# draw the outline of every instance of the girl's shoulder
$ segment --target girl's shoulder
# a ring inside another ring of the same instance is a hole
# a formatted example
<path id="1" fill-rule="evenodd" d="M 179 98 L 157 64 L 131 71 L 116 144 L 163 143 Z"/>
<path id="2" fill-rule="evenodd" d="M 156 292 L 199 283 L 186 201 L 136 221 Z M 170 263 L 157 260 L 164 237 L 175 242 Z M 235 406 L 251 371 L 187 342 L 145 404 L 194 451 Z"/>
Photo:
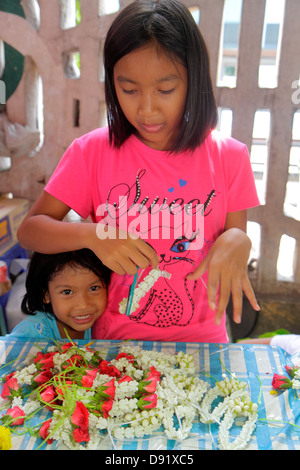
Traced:
<path id="1" fill-rule="evenodd" d="M 98 128 L 91 131 L 79 137 L 74 141 L 82 147 L 91 147 L 95 146 L 99 147 L 99 145 L 110 145 L 109 140 L 109 134 L 108 127 L 101 127 L 103 128 Z"/>
<path id="2" fill-rule="evenodd" d="M 222 152 L 231 151 L 229 152 L 235 151 L 240 152 L 245 150 L 246 149 L 246 145 L 245 144 L 230 136 L 227 136 L 216 130 L 213 130 L 208 136 L 206 140 L 207 144 L 212 148 L 218 151 L 224 151 Z"/>
<path id="3" fill-rule="evenodd" d="M 21 338 L 49 338 L 57 336 L 56 331 L 56 322 L 55 317 L 42 312 L 38 312 L 34 315 L 30 315 L 15 326 L 13 330 L 10 334 L 10 336 L 15 336 Z"/>

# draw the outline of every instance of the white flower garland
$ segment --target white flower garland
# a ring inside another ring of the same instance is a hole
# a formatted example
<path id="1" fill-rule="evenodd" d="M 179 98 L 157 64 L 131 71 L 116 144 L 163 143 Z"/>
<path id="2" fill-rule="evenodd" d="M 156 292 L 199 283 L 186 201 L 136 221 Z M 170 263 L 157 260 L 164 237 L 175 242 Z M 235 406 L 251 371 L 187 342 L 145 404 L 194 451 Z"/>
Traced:
<path id="1" fill-rule="evenodd" d="M 148 293 L 155 283 L 160 277 L 169 278 L 171 275 L 165 271 L 162 271 L 158 269 L 152 269 L 149 273 L 137 286 L 134 291 L 133 299 L 130 311 L 130 314 L 137 310 L 139 307 L 139 303 L 142 298 Z M 119 313 L 125 314 L 126 310 L 127 302 L 128 298 L 124 298 L 119 304 Z"/>
<path id="2" fill-rule="evenodd" d="M 252 402 L 249 394 L 245 389 L 247 384 L 233 378 L 229 379 L 226 376 L 225 380 L 218 382 L 206 395 L 203 400 L 201 405 L 209 419 L 206 419 L 200 416 L 202 422 L 209 422 L 216 421 L 220 424 L 218 437 L 220 449 L 227 450 L 242 449 L 247 445 L 255 428 L 257 417 L 258 405 Z M 240 433 L 232 443 L 229 442 L 229 432 L 234 423 L 236 417 L 243 417 L 248 417 Z M 220 403 L 211 411 L 212 402 L 219 396 L 225 399 Z M 223 421 L 220 420 L 223 415 Z"/>
<path id="3" fill-rule="evenodd" d="M 115 392 L 112 406 L 107 417 L 90 413 L 88 425 L 89 441 L 83 445 L 76 443 L 72 437 L 74 426 L 69 419 L 73 409 L 66 416 L 66 408 L 54 409 L 49 429 L 51 439 L 57 440 L 59 444 L 72 449 L 95 449 L 101 448 L 106 435 L 110 440 L 115 447 L 114 440 L 139 439 L 152 434 L 163 426 L 165 435 L 170 439 L 181 441 L 187 438 L 197 417 L 205 424 L 219 423 L 218 441 L 220 449 L 242 449 L 247 445 L 255 428 L 257 419 L 257 405 L 253 403 L 246 388 L 247 384 L 232 377 L 218 382 L 210 389 L 208 383 L 195 376 L 195 367 L 193 356 L 181 351 L 174 355 L 170 355 L 156 351 L 148 351 L 126 343 L 120 347 L 118 358 L 112 360 L 108 363 L 124 374 L 131 377 L 129 381 L 114 380 Z M 138 391 L 139 383 L 151 368 L 160 373 L 161 377 L 157 383 L 155 392 L 157 400 L 155 407 L 141 410 L 138 404 L 139 398 Z M 112 380 L 111 376 L 97 370 L 92 388 L 79 387 L 73 390 L 68 399 L 88 405 L 93 400 L 98 388 Z M 13 398 L 11 406 L 17 406 L 27 414 L 36 412 L 41 404 L 34 393 L 27 400 L 17 397 Z M 66 363 L 75 353 L 71 348 L 53 356 L 53 373 L 60 373 L 64 368 Z M 15 373 L 18 383 L 28 385 L 32 379 L 32 374 L 39 372 L 34 363 Z M 230 439 L 230 431 L 237 417 L 241 417 L 245 420 L 240 433 L 234 440 Z M 95 351 L 76 347 L 77 351 L 87 360 L 91 360 Z M 218 398 L 222 400 L 212 410 L 213 402 Z M 47 351 L 56 351 L 55 347 Z"/>

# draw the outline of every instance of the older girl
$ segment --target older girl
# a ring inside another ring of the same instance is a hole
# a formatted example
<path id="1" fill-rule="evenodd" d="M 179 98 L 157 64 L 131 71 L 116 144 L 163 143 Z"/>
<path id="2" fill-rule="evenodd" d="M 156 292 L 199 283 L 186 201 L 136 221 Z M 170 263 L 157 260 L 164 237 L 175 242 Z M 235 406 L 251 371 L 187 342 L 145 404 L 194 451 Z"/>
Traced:
<path id="1" fill-rule="evenodd" d="M 228 342 L 224 314 L 231 292 L 234 306 L 234 318 L 238 323 L 241 317 L 243 291 L 255 309 L 259 308 L 247 274 L 247 265 L 251 243 L 246 234 L 247 209 L 259 204 L 246 146 L 230 138 L 224 138 L 215 132 L 217 113 L 210 75 L 208 54 L 201 34 L 188 9 L 176 0 L 142 0 L 133 2 L 120 12 L 108 32 L 105 45 L 105 81 L 108 127 L 93 131 L 76 140 L 66 152 L 40 198 L 32 208 L 19 230 L 19 238 L 23 246 L 45 252 L 51 252 L 88 247 L 114 272 L 109 290 L 107 310 L 95 324 L 95 337 L 105 339 L 134 339 L 171 341 Z M 119 303 L 128 296 L 128 290 L 137 269 L 148 269 L 149 265 L 165 270 L 171 274 L 171 279 L 161 277 L 143 298 L 138 308 L 129 315 L 121 315 Z M 71 208 L 84 218 L 91 217 L 92 223 L 72 224 L 61 221 Z"/>

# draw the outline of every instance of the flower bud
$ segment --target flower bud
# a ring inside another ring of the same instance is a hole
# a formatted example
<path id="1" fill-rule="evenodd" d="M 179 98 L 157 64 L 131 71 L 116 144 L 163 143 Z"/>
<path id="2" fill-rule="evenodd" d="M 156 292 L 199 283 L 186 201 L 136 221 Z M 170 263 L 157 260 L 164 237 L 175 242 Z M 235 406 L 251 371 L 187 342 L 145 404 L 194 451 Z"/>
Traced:
<path id="1" fill-rule="evenodd" d="M 17 380 L 15 377 L 10 376 L 6 381 L 3 386 L 3 389 L 1 393 L 1 397 L 5 399 L 6 398 L 11 398 L 11 399 L 18 396 L 22 396 L 22 392 Z"/>
<path id="2" fill-rule="evenodd" d="M 287 389 L 291 388 L 292 384 L 290 379 L 287 377 L 282 375 L 276 374 L 274 374 L 272 382 L 272 387 L 276 390 Z"/>
<path id="3" fill-rule="evenodd" d="M 294 378 L 295 374 L 299 369 L 300 371 L 300 368 L 296 366 L 285 366 L 285 368 L 287 372 L 291 378 Z"/>
<path id="4" fill-rule="evenodd" d="M 157 387 L 157 381 L 156 379 L 153 379 L 149 380 L 143 380 L 139 382 L 138 389 L 141 393 L 153 393 L 156 391 Z"/>
<path id="5" fill-rule="evenodd" d="M 108 382 L 97 388 L 97 395 L 104 398 L 109 398 L 114 399 L 115 395 L 115 377 Z"/>
<path id="6" fill-rule="evenodd" d="M 15 407 L 8 409 L 6 414 L 4 418 L 2 418 L 2 422 L 3 421 L 5 425 L 15 426 L 16 425 L 23 425 L 24 421 L 25 413 L 22 409 L 17 406 L 13 406 Z"/>
<path id="7" fill-rule="evenodd" d="M 146 395 L 140 398 L 137 403 L 138 408 L 142 409 L 143 410 L 148 409 L 155 408 L 157 404 L 157 396 L 155 393 L 151 395 Z"/>

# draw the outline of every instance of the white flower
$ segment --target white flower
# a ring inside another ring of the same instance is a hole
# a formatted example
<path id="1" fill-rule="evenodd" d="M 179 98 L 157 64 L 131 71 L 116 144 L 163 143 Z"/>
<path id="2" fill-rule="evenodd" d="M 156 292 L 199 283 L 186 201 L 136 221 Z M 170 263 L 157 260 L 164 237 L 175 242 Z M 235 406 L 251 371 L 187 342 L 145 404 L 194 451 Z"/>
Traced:
<path id="1" fill-rule="evenodd" d="M 102 429 L 107 429 L 108 425 L 108 423 L 107 419 L 103 418 L 104 417 L 100 417 L 97 419 L 97 423 L 96 425 L 97 429 L 104 430 Z"/>
<path id="2" fill-rule="evenodd" d="M 300 389 L 300 380 L 296 380 L 294 377 L 292 380 L 292 388 L 295 389 Z"/>
<path id="3" fill-rule="evenodd" d="M 17 406 L 22 409 L 23 409 L 23 399 L 20 397 L 14 397 L 12 401 L 11 407 L 14 408 L 12 407 Z"/>
<path id="4" fill-rule="evenodd" d="M 18 382 L 18 383 L 20 386 L 25 385 L 30 385 L 32 380 L 32 375 L 36 373 L 38 370 L 35 364 L 32 364 L 22 369 L 15 374 L 15 378 L 17 378 Z"/>
<path id="5" fill-rule="evenodd" d="M 130 313 L 133 313 L 139 306 L 140 300 L 144 297 L 146 293 L 150 291 L 150 290 L 158 279 L 160 277 L 165 277 L 170 278 L 170 274 L 164 271 L 157 269 L 152 269 L 149 273 L 139 284 L 135 289 L 132 302 Z M 119 304 L 119 313 L 125 314 L 126 310 L 127 302 L 127 298 L 123 298 L 123 300 Z"/>
<path id="6" fill-rule="evenodd" d="M 138 382 L 134 380 L 133 380 L 129 382 L 124 382 L 120 383 L 116 382 L 116 384 L 115 399 L 119 399 L 127 397 L 132 397 L 136 392 L 138 388 Z"/>
<path id="7" fill-rule="evenodd" d="M 37 399 L 35 400 L 29 400 L 25 403 L 24 407 L 24 411 L 26 415 L 28 415 L 34 412 L 39 409 L 41 405 L 39 401 Z"/>

